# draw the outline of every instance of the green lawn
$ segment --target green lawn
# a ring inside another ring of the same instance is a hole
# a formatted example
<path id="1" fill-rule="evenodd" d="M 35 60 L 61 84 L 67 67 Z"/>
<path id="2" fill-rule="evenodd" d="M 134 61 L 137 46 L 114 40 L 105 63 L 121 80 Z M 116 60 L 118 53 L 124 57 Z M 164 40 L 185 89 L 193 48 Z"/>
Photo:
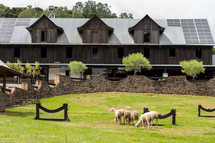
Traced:
<path id="1" fill-rule="evenodd" d="M 68 103 L 69 110 L 68 110 L 70 121 L 48 121 L 34 120 L 35 114 L 35 104 L 17 107 L 9 108 L 6 109 L 8 115 L 0 115 L 0 142 L 7 142 L 11 143 L 16 142 L 29 142 L 33 143 L 42 142 L 52 142 L 56 143 L 71 142 L 162 142 L 166 143 L 172 142 L 176 143 L 203 142 L 215 142 L 215 118 L 197 117 L 197 105 L 201 104 L 206 108 L 215 108 L 215 97 L 183 95 L 175 95 L 135 93 L 116 93 L 112 92 L 110 93 L 71 94 L 42 99 L 40 101 L 43 106 L 49 109 L 55 109 L 63 105 L 63 103 Z M 148 130 L 145 128 L 136 128 L 133 126 L 115 124 L 113 112 L 110 112 L 110 108 L 113 107 L 117 109 L 124 108 L 129 105 L 132 110 L 137 110 L 140 115 L 143 111 L 143 107 L 147 107 L 151 110 L 157 111 L 158 113 L 163 115 L 167 113 L 172 109 L 176 109 L 176 120 L 177 126 L 171 124 L 172 122 L 171 118 L 159 120 L 159 128 L 154 127 Z M 48 118 L 63 118 L 63 111 L 53 114 L 41 112 L 41 117 Z M 215 116 L 215 112 L 210 113 L 202 112 L 202 115 L 208 115 Z"/>

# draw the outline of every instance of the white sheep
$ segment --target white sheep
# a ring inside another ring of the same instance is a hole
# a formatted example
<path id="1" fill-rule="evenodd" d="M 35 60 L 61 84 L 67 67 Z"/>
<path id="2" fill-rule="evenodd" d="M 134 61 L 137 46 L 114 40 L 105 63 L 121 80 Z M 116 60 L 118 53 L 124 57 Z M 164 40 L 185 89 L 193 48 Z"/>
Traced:
<path id="1" fill-rule="evenodd" d="M 133 121 L 137 120 L 138 122 L 139 115 L 137 111 L 132 111 L 131 114 L 131 120 L 133 125 Z"/>
<path id="2" fill-rule="evenodd" d="M 128 106 L 124 108 L 126 109 L 124 110 L 130 110 L 131 112 L 131 108 Z"/>
<path id="3" fill-rule="evenodd" d="M 155 111 L 151 111 L 149 112 L 151 115 L 151 126 L 152 128 L 153 121 L 156 117 L 157 126 L 158 128 L 158 113 Z"/>
<path id="4" fill-rule="evenodd" d="M 131 118 L 131 111 L 129 110 L 125 110 L 124 113 L 124 121 L 125 125 L 128 124 L 130 124 Z"/>
<path id="5" fill-rule="evenodd" d="M 138 128 L 139 127 L 142 122 L 142 125 L 144 129 L 144 124 L 146 121 L 147 125 L 147 129 L 151 128 L 150 127 L 151 119 L 151 115 L 148 111 L 147 113 L 145 113 L 141 115 L 139 121 L 134 125 Z"/>
<path id="6" fill-rule="evenodd" d="M 116 123 L 117 124 L 121 124 L 121 117 L 124 116 L 124 110 L 123 109 L 117 110 L 115 108 L 111 108 L 110 111 L 110 112 L 114 112 Z"/>

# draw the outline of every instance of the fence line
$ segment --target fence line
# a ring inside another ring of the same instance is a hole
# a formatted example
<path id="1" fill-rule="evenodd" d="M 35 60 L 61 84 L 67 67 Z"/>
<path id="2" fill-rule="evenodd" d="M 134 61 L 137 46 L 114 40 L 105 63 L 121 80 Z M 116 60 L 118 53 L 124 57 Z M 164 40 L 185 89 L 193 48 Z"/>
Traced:
<path id="1" fill-rule="evenodd" d="M 215 107 L 214 109 L 206 109 L 203 107 L 201 106 L 203 105 L 198 105 L 198 117 L 202 116 L 200 115 L 201 113 L 201 109 L 207 112 L 211 112 L 215 111 Z M 211 117 L 213 117 L 212 115 Z"/>
<path id="2" fill-rule="evenodd" d="M 176 122 L 176 109 L 172 109 L 170 112 L 164 115 L 159 114 L 158 117 L 160 119 L 164 119 L 169 117 L 172 116 L 172 123 L 173 125 L 177 125 Z M 148 108 L 143 108 L 143 113 L 149 112 Z"/>
<path id="3" fill-rule="evenodd" d="M 69 121 L 68 114 L 68 104 L 65 104 L 64 102 L 63 106 L 53 110 L 48 109 L 42 106 L 41 103 L 36 103 L 36 117 L 33 119 L 38 120 L 46 120 L 61 121 Z M 64 110 L 64 119 L 58 119 L 44 118 L 40 118 L 40 114 L 39 113 L 40 109 L 48 113 L 54 113 L 59 112 L 63 110 Z"/>

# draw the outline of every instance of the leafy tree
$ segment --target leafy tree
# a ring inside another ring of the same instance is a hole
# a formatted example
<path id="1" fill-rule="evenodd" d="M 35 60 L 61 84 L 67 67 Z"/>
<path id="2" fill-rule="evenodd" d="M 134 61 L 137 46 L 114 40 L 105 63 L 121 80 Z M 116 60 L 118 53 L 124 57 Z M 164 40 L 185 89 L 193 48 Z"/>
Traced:
<path id="1" fill-rule="evenodd" d="M 11 62 L 7 61 L 7 66 L 13 69 L 15 69 L 21 72 L 22 72 L 26 69 L 21 65 L 23 63 L 18 59 L 17 58 L 17 63 L 9 63 Z"/>
<path id="2" fill-rule="evenodd" d="M 199 62 L 196 60 L 191 60 L 189 61 L 181 61 L 180 64 L 182 68 L 182 73 L 184 73 L 189 76 L 191 76 L 194 80 L 200 73 L 204 73 L 205 71 L 205 67 L 204 69 L 202 60 L 201 62 Z"/>
<path id="3" fill-rule="evenodd" d="M 71 61 L 69 65 L 68 66 L 70 69 L 70 73 L 75 74 L 85 73 L 83 72 L 87 69 L 86 64 L 85 66 L 82 62 L 78 61 Z"/>
<path id="4" fill-rule="evenodd" d="M 213 47 L 212 50 L 213 55 L 215 55 L 215 47 Z"/>
<path id="5" fill-rule="evenodd" d="M 26 71 L 26 72 L 28 76 L 29 77 L 34 80 L 37 78 L 38 80 L 38 76 L 42 73 L 40 72 L 42 68 L 39 66 L 39 62 L 35 62 L 35 66 L 30 65 L 30 63 L 28 63 L 25 65 Z"/>
<path id="6" fill-rule="evenodd" d="M 131 13 L 127 14 L 125 11 L 123 14 L 122 12 L 119 16 L 119 18 L 128 18 L 133 19 L 133 15 Z"/>
<path id="7" fill-rule="evenodd" d="M 129 54 L 129 56 L 125 57 L 123 57 L 122 62 L 125 66 L 125 70 L 128 71 L 133 71 L 134 69 L 134 74 L 135 76 L 137 72 L 141 72 L 141 69 L 144 68 L 148 69 L 149 71 L 152 67 L 150 65 L 149 61 L 141 54 L 143 53 L 131 53 L 133 54 Z"/>
<path id="8" fill-rule="evenodd" d="M 111 12 L 110 8 L 111 7 L 107 5 L 109 4 L 104 3 L 106 4 L 100 3 L 102 2 L 97 3 L 94 1 L 89 0 L 83 3 L 81 2 L 77 2 L 73 8 L 73 12 L 76 11 L 78 11 L 82 13 L 85 18 L 89 18 L 93 16 L 94 15 L 96 15 L 101 18 L 117 18 L 116 14 Z"/>

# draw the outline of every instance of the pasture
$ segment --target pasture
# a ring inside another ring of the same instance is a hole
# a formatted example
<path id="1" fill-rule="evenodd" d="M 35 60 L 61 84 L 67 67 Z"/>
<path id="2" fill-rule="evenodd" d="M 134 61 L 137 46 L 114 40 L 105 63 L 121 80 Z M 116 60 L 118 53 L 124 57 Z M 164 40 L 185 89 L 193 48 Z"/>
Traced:
<path id="1" fill-rule="evenodd" d="M 16 107 L 7 108 L 5 113 L 0 115 L 0 142 L 16 143 L 19 142 L 29 142 L 33 143 L 44 142 L 62 143 L 67 142 L 159 142 L 164 143 L 168 142 L 180 143 L 184 142 L 189 143 L 204 142 L 211 143 L 215 141 L 215 117 L 197 117 L 198 113 L 198 104 L 202 105 L 206 108 L 215 108 L 215 97 L 184 95 L 169 95 L 163 94 L 141 93 L 110 92 L 109 93 L 72 94 L 40 99 L 41 105 L 49 109 L 56 109 L 63 105 L 63 103 L 68 103 L 68 113 L 70 121 L 52 121 L 34 120 L 36 109 L 35 104 Z M 130 106 L 132 110 L 137 110 L 141 116 L 144 107 L 146 107 L 157 112 L 162 115 L 169 113 L 171 109 L 176 109 L 176 120 L 177 126 L 172 125 L 172 118 L 163 119 L 158 121 L 159 125 L 158 128 L 154 126 L 148 130 L 145 128 L 136 128 L 133 126 L 115 124 L 114 117 L 114 113 L 109 111 L 111 107 L 118 109 L 125 108 L 126 106 Z M 40 116 L 43 118 L 63 118 L 63 111 L 53 114 L 40 111 Z M 201 111 L 201 115 L 209 116 L 215 116 L 215 112 L 209 113 Z"/>

